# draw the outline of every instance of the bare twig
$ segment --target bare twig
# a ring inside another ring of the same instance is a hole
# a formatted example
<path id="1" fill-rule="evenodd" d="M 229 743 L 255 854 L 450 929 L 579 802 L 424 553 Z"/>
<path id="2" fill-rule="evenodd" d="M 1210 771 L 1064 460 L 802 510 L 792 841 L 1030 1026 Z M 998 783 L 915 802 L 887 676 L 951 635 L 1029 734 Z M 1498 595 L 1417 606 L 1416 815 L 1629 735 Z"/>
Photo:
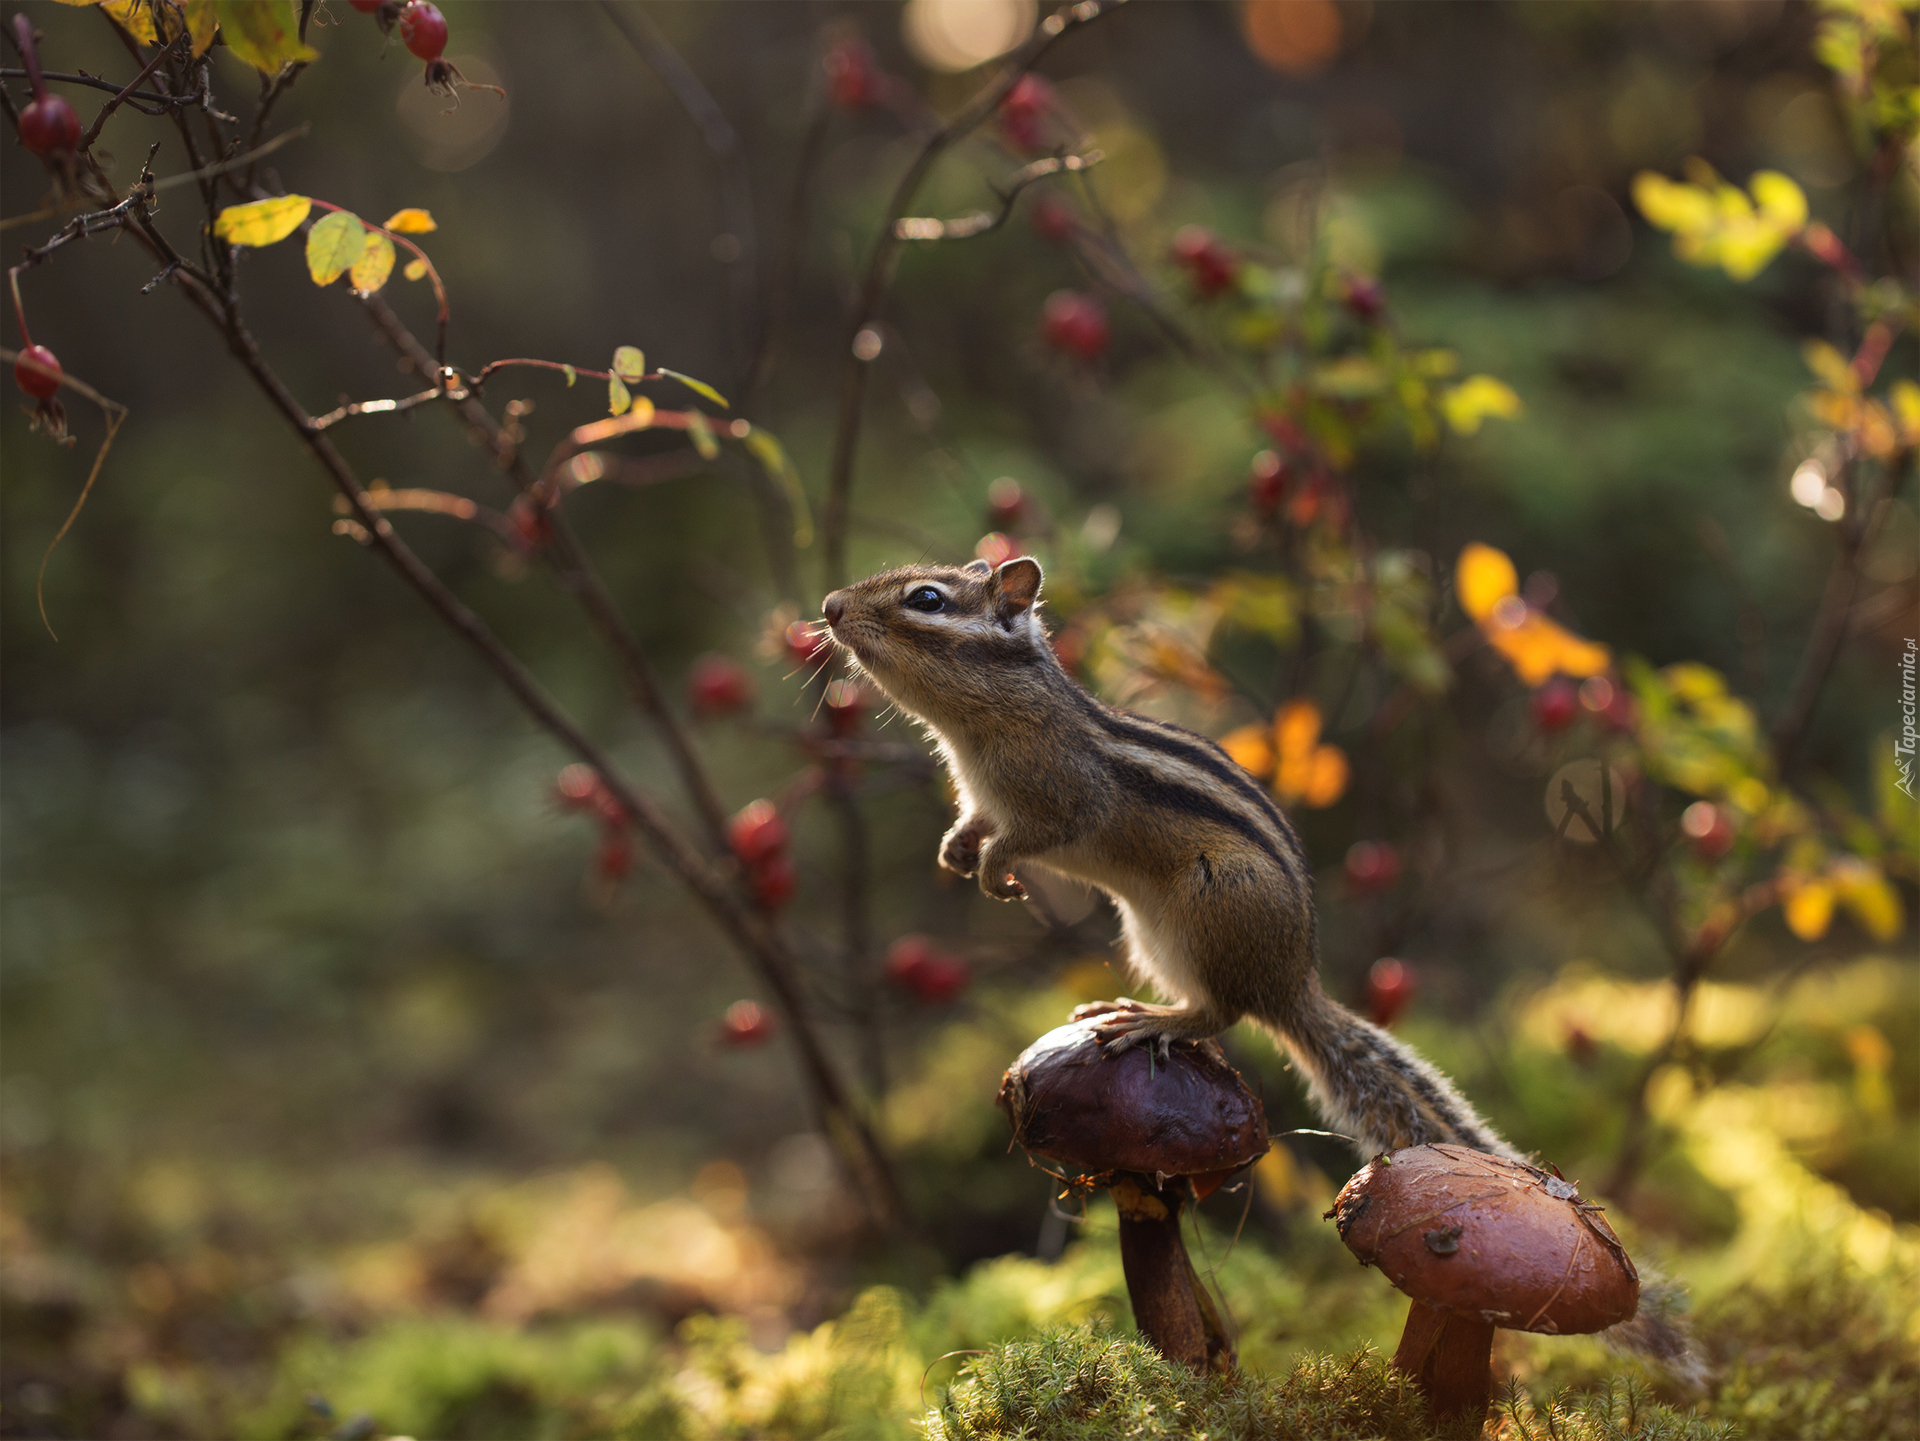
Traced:
<path id="1" fill-rule="evenodd" d="M 196 103 L 193 97 L 178 97 L 151 91 L 131 89 L 100 78 L 82 74 L 48 71 L 41 71 L 44 80 L 91 87 L 119 97 L 124 104 L 142 113 L 154 116 L 166 114 L 172 108 L 192 108 Z M 0 67 L 0 79 L 25 78 L 28 73 L 22 68 Z"/>
<path id="2" fill-rule="evenodd" d="M 135 78 L 109 99 L 79 143 L 79 150 L 86 151 L 94 144 L 106 122 L 120 105 L 127 101 L 141 81 L 145 80 L 170 53 L 174 45 L 186 38 L 184 33 L 166 46 L 160 47 Z"/>
<path id="3" fill-rule="evenodd" d="M 717 166 L 723 222 L 733 243 L 731 256 L 722 257 L 727 267 L 735 323 L 731 335 L 737 390 L 748 383 L 753 359 L 760 349 L 763 326 L 758 296 L 756 231 L 751 179 L 737 133 L 704 85 L 643 9 L 637 6 L 623 7 L 601 0 L 604 13 L 665 86 L 698 129 Z"/>
<path id="4" fill-rule="evenodd" d="M 893 232 L 897 239 L 905 241 L 933 241 L 970 239 L 998 230 L 1010 217 L 1019 194 L 1035 182 L 1057 174 L 1078 172 L 1094 165 L 1105 157 L 1096 149 L 1085 153 L 1036 160 L 1016 172 L 1003 191 L 995 189 L 1001 203 L 997 212 L 978 211 L 946 221 L 935 218 L 903 217 L 894 221 Z"/>
<path id="5" fill-rule="evenodd" d="M 846 583 L 846 545 L 850 500 L 870 355 L 862 359 L 855 340 L 880 314 L 893 277 L 902 239 L 895 233 L 894 222 L 906 213 L 924 180 L 947 149 L 989 119 L 1018 81 L 1062 36 L 1111 12 L 1126 0 L 1080 0 L 1049 15 L 992 80 L 962 109 L 929 135 L 893 192 L 843 333 L 844 369 L 838 418 L 822 518 L 824 574 L 828 590 Z"/>

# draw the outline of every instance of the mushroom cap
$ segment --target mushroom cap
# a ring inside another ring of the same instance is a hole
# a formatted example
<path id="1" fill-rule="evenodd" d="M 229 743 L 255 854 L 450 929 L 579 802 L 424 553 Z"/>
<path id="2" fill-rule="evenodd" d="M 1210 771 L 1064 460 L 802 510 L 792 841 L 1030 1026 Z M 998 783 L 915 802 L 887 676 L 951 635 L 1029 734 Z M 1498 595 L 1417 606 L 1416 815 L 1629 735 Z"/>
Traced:
<path id="1" fill-rule="evenodd" d="M 1343 1186 L 1331 1210 L 1342 1239 L 1363 1264 L 1376 1264 L 1400 1290 L 1433 1309 L 1476 1317 L 1499 1327 L 1552 1334 L 1597 1332 L 1635 1315 L 1640 1282 L 1629 1256 L 1598 1210 L 1581 1201 L 1573 1184 L 1526 1164 L 1452 1145 L 1411 1147 L 1372 1161 Z"/>
<path id="2" fill-rule="evenodd" d="M 1176 1042 L 1164 1061 L 1142 1046 L 1115 1056 L 1105 1056 L 1095 1033 L 1100 1017 L 1065 1024 L 1034 1042 L 1005 1073 L 996 1103 L 1008 1115 L 1016 1141 L 1029 1152 L 1092 1172 L 1130 1171 L 1148 1175 L 1185 1176 L 1224 1175 L 1261 1157 L 1269 1148 L 1263 1106 L 1212 1041 Z"/>

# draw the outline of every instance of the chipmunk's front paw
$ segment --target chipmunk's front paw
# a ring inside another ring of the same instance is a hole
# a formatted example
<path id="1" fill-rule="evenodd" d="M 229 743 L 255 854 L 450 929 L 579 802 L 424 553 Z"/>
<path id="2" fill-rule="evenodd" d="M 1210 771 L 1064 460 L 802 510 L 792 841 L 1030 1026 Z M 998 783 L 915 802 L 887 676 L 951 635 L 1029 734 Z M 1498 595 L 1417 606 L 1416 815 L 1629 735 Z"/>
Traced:
<path id="1" fill-rule="evenodd" d="M 990 898 L 1003 901 L 1025 900 L 1028 896 L 1020 882 L 1012 873 L 995 874 L 983 861 L 979 881 L 982 892 Z"/>
<path id="2" fill-rule="evenodd" d="M 1132 1048 L 1151 1045 L 1165 1058 L 1173 1041 L 1206 1039 L 1226 1028 L 1207 1015 L 1182 1008 L 1144 1004 L 1125 997 L 1110 1003 L 1095 1003 L 1075 1009 L 1073 1019 L 1089 1016 L 1105 1016 L 1093 1029 L 1106 1055 L 1117 1056 Z"/>
<path id="3" fill-rule="evenodd" d="M 978 869 L 982 845 L 991 833 L 991 827 L 978 819 L 957 824 L 944 837 L 938 859 L 941 866 L 962 876 L 972 877 Z"/>

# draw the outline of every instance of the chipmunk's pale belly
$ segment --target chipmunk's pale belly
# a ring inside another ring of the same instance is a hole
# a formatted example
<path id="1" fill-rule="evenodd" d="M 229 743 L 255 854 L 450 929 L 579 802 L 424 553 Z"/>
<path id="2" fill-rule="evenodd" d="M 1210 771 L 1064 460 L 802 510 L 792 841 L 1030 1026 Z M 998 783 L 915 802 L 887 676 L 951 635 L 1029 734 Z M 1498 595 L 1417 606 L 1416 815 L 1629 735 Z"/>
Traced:
<path id="1" fill-rule="evenodd" d="M 1181 929 L 1170 921 L 1161 902 L 1162 891 L 1143 877 L 1126 872 L 1074 846 L 1036 858 L 1040 864 L 1069 876 L 1092 883 L 1111 896 L 1121 920 L 1123 955 L 1136 979 L 1149 983 L 1168 1002 L 1190 1001 L 1203 1002 L 1209 999 L 1191 962 Z"/>

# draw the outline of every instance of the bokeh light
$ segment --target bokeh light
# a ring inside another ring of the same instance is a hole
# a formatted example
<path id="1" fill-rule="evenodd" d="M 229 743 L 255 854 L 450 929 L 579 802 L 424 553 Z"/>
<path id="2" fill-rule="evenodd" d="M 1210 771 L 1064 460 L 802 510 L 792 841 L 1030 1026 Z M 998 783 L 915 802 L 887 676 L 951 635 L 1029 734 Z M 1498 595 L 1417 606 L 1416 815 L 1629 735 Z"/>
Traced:
<path id="1" fill-rule="evenodd" d="M 1250 49 L 1264 64 L 1285 75 L 1308 76 L 1324 70 L 1339 52 L 1342 35 L 1341 13 L 1332 0 L 1247 0 L 1242 9 L 1242 29 Z"/>
<path id="2" fill-rule="evenodd" d="M 913 56 L 930 69 L 952 73 L 965 71 L 995 58 L 1014 48 L 1031 32 L 1038 12 L 1034 0 L 908 0 L 901 18 L 902 37 Z"/>

